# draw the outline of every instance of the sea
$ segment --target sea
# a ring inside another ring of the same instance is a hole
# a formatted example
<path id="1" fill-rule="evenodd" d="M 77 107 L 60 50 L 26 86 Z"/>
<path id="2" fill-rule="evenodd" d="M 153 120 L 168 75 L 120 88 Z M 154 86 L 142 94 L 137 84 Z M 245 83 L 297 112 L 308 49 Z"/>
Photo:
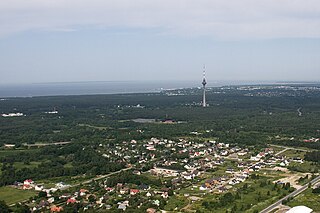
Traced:
<path id="1" fill-rule="evenodd" d="M 78 95 L 108 94 L 140 93 L 156 93 L 165 90 L 185 88 L 189 88 L 202 87 L 201 82 L 189 81 L 102 81 L 94 82 L 74 82 L 52 83 L 42 83 L 22 84 L 0 85 L 0 98 L 17 97 L 25 97 L 48 96 Z M 208 83 L 207 87 L 213 87 L 229 85 L 236 85 L 255 84 L 260 82 L 245 82 L 219 81 Z"/>

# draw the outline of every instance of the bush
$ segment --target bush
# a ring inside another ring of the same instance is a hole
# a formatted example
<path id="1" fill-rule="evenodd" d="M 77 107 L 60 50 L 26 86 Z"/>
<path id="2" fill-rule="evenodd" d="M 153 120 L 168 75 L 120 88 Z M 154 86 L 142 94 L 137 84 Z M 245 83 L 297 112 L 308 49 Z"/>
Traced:
<path id="1" fill-rule="evenodd" d="M 312 193 L 316 194 L 320 194 L 320 187 L 314 189 L 313 188 Z"/>

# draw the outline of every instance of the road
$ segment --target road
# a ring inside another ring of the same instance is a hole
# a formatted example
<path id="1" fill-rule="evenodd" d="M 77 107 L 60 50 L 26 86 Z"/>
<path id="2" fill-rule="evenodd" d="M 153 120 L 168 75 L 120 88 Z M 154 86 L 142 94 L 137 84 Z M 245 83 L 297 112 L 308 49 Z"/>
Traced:
<path id="1" fill-rule="evenodd" d="M 282 202 L 283 201 L 291 197 L 294 197 L 298 195 L 304 191 L 308 188 L 309 183 L 307 184 L 306 184 L 299 189 L 296 190 L 283 198 L 282 198 L 268 207 L 261 211 L 260 213 L 268 213 L 275 209 L 278 205 L 279 206 Z M 317 177 L 311 181 L 309 182 L 313 185 L 320 181 L 320 176 Z"/>
<path id="2" fill-rule="evenodd" d="M 27 144 L 28 143 L 23 144 L 24 146 L 31 147 L 41 147 L 45 146 L 58 145 L 65 145 L 71 143 L 71 141 L 66 141 L 68 142 L 61 142 L 47 143 L 43 143 Z"/>
<path id="3" fill-rule="evenodd" d="M 113 175 L 119 173 L 123 171 L 126 171 L 132 169 L 132 167 L 127 167 L 129 168 L 125 168 L 118 171 L 114 172 L 104 175 L 90 179 L 83 182 L 72 185 L 70 185 L 70 186 L 63 189 L 63 190 L 77 186 L 81 185 L 82 184 L 87 184 L 93 181 L 95 181 L 103 179 Z"/>
<path id="4" fill-rule="evenodd" d="M 312 150 L 298 148 L 292 147 L 282 146 L 278 145 L 268 144 L 270 146 L 281 148 L 289 150 L 289 149 L 294 150 L 307 152 L 311 152 Z"/>
<path id="5" fill-rule="evenodd" d="M 286 148 L 282 150 L 275 154 L 275 156 L 276 156 L 290 149 Z"/>
<path id="6" fill-rule="evenodd" d="M 301 116 L 302 116 L 301 107 L 297 109 L 298 115 Z"/>

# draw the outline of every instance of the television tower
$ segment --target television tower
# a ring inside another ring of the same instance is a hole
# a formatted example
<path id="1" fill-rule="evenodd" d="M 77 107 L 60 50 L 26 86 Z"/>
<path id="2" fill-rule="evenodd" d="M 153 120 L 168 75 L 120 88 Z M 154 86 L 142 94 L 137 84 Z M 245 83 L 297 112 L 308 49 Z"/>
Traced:
<path id="1" fill-rule="evenodd" d="M 206 93 L 206 85 L 207 83 L 205 77 L 205 64 L 203 67 L 203 79 L 202 83 L 203 87 L 203 97 L 202 106 L 204 107 L 208 106 L 206 104 L 206 95 L 205 97 Z"/>

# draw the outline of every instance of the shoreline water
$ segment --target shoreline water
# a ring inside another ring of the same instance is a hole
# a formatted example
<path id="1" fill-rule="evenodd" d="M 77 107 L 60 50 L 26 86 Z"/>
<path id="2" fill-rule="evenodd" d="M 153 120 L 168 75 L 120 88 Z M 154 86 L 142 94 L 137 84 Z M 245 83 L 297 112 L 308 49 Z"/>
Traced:
<path id="1" fill-rule="evenodd" d="M 0 85 L 0 98 L 21 97 L 55 96 L 80 95 L 91 95 L 114 94 L 146 93 L 158 93 L 164 90 L 169 90 L 185 88 L 194 88 L 203 86 L 199 82 L 185 81 L 97 81 L 93 82 L 84 82 L 42 83 L 11 85 Z M 236 81 L 209 81 L 207 87 L 233 86 L 238 85 L 277 85 L 281 84 L 285 85 L 292 84 L 311 84 L 309 83 L 320 84 L 315 82 L 282 82 Z"/>

